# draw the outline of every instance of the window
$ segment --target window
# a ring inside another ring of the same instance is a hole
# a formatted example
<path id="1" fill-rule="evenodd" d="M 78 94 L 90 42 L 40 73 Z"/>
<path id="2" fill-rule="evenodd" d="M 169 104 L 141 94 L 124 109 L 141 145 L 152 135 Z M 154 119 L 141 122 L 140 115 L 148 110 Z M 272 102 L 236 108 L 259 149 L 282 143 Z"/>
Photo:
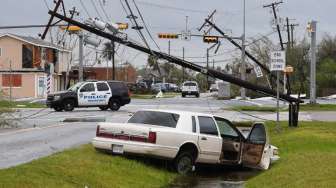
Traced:
<path id="1" fill-rule="evenodd" d="M 215 122 L 213 120 L 211 117 L 200 117 L 202 116 L 198 117 L 200 129 L 200 133 L 203 134 L 215 135 L 218 136 L 218 133 Z"/>
<path id="2" fill-rule="evenodd" d="M 22 85 L 22 75 L 20 74 L 15 74 L 9 75 L 11 74 L 3 74 L 2 77 L 2 86 L 5 87 L 21 87 Z"/>
<path id="3" fill-rule="evenodd" d="M 176 128 L 177 123 L 179 119 L 179 115 L 177 114 L 164 112 L 146 111 L 137 111 L 128 121 L 128 123 L 135 123 L 146 124 L 162 126 L 167 127 Z"/>
<path id="4" fill-rule="evenodd" d="M 255 124 L 251 132 L 249 137 L 249 141 L 254 144 L 265 144 L 266 142 L 266 132 L 265 127 L 261 124 Z"/>
<path id="5" fill-rule="evenodd" d="M 26 45 L 23 45 L 22 48 L 22 68 L 33 68 L 33 51 L 30 46 Z"/>
<path id="6" fill-rule="evenodd" d="M 97 83 L 97 90 L 100 91 L 109 91 L 109 88 L 107 84 L 105 83 Z"/>
<path id="7" fill-rule="evenodd" d="M 192 116 L 192 132 L 195 133 L 196 133 L 196 123 L 195 116 Z"/>
<path id="8" fill-rule="evenodd" d="M 93 83 L 89 83 L 85 85 L 81 88 L 80 92 L 94 92 L 95 91 L 94 84 Z"/>
<path id="9" fill-rule="evenodd" d="M 112 90 L 121 90 L 126 88 L 126 86 L 121 82 L 109 82 L 109 84 Z"/>
<path id="10" fill-rule="evenodd" d="M 197 84 L 192 82 L 188 82 L 183 85 L 185 86 L 197 86 Z"/>
<path id="11" fill-rule="evenodd" d="M 221 118 L 215 117 L 215 119 L 217 123 L 221 136 L 227 136 L 234 137 L 238 137 L 238 133 L 232 128 L 227 120 Z"/>

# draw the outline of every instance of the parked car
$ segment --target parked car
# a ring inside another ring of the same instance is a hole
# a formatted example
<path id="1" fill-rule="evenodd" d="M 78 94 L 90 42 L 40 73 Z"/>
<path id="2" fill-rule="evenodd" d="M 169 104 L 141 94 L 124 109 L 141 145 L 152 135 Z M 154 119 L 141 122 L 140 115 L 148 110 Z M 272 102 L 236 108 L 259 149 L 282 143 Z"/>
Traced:
<path id="1" fill-rule="evenodd" d="M 56 111 L 72 111 L 76 107 L 98 107 L 102 110 L 106 110 L 109 108 L 114 111 L 118 111 L 120 107 L 130 103 L 131 100 L 129 95 L 129 91 L 125 83 L 117 81 L 86 81 L 84 82 L 80 82 L 72 86 L 68 90 L 54 93 L 48 95 L 46 103 L 48 107 L 52 108 Z"/>
<path id="2" fill-rule="evenodd" d="M 211 84 L 210 88 L 210 92 L 217 92 L 218 90 L 218 84 Z"/>
<path id="3" fill-rule="evenodd" d="M 188 95 L 194 95 L 195 97 L 199 97 L 200 95 L 199 87 L 197 82 L 193 81 L 187 81 L 182 84 L 182 97 L 186 97 Z"/>
<path id="4" fill-rule="evenodd" d="M 156 84 L 152 84 L 151 89 L 152 91 L 156 92 L 163 91 L 161 92 L 166 92 L 167 90 L 167 88 L 165 84 L 163 83 L 154 83 Z"/>
<path id="5" fill-rule="evenodd" d="M 174 92 L 179 92 L 180 89 L 179 88 L 176 84 L 172 83 L 169 83 L 169 91 Z"/>
<path id="6" fill-rule="evenodd" d="M 236 165 L 259 169 L 268 169 L 270 164 L 279 158 L 276 147 L 270 145 L 266 130 L 263 123 L 255 123 L 246 137 L 228 120 L 219 116 L 191 112 L 164 110 L 142 110 L 137 112 L 125 123 L 99 123 L 96 132 L 96 136 L 92 142 L 94 147 L 100 150 L 107 150 L 115 154 L 143 155 L 172 160 L 177 171 L 182 174 L 190 173 L 196 163 L 204 163 L 222 165 Z"/>

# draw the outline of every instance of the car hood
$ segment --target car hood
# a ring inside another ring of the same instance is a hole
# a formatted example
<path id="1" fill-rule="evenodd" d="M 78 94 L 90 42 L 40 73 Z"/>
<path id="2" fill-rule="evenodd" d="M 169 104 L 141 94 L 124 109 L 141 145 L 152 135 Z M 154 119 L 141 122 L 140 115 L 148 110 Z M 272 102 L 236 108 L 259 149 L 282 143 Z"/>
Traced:
<path id="1" fill-rule="evenodd" d="M 71 92 L 66 90 L 64 91 L 60 91 L 49 94 L 50 95 L 60 95 Z"/>

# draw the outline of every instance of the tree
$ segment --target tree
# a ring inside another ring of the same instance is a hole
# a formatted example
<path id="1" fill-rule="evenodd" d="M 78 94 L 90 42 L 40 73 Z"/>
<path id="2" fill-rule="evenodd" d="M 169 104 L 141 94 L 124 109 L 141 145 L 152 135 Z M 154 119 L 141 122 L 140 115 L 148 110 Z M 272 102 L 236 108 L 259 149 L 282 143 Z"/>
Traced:
<path id="1" fill-rule="evenodd" d="M 336 60 L 336 37 L 330 36 L 329 34 L 325 34 L 322 39 L 319 45 L 318 50 L 318 55 L 317 53 L 318 61 L 321 62 L 325 60 L 330 58 Z"/>
<path id="2" fill-rule="evenodd" d="M 105 45 L 104 46 L 102 56 L 104 58 L 108 61 L 111 61 L 113 56 L 114 47 L 112 43 L 111 42 L 107 42 L 103 44 Z"/>
<path id="3" fill-rule="evenodd" d="M 330 92 L 335 92 L 336 90 L 336 60 L 335 60 L 331 58 L 326 58 L 321 62 L 319 62 L 319 66 L 317 68 L 316 80 L 317 82 L 317 89 L 318 95 L 328 95 L 330 94 L 328 90 L 330 90 Z M 327 92 L 329 93 L 324 93 Z"/>

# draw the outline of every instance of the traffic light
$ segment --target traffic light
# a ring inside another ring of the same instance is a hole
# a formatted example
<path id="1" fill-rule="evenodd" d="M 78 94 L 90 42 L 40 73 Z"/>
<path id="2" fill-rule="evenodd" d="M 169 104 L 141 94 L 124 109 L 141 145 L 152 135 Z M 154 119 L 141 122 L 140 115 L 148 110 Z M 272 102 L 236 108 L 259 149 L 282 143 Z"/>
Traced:
<path id="1" fill-rule="evenodd" d="M 218 37 L 219 36 L 203 36 L 203 42 L 208 43 L 218 43 L 219 42 Z"/>
<path id="2" fill-rule="evenodd" d="M 128 23 L 117 23 L 119 31 L 120 30 L 124 30 L 128 29 Z"/>
<path id="3" fill-rule="evenodd" d="M 178 39 L 179 38 L 178 34 L 163 33 L 159 33 L 158 36 L 159 38 L 168 39 Z"/>
<path id="4" fill-rule="evenodd" d="M 77 26 L 67 26 L 69 27 L 65 26 L 61 26 L 60 29 L 70 31 L 68 32 L 73 32 L 73 33 L 77 32 L 81 30 L 81 28 Z"/>

